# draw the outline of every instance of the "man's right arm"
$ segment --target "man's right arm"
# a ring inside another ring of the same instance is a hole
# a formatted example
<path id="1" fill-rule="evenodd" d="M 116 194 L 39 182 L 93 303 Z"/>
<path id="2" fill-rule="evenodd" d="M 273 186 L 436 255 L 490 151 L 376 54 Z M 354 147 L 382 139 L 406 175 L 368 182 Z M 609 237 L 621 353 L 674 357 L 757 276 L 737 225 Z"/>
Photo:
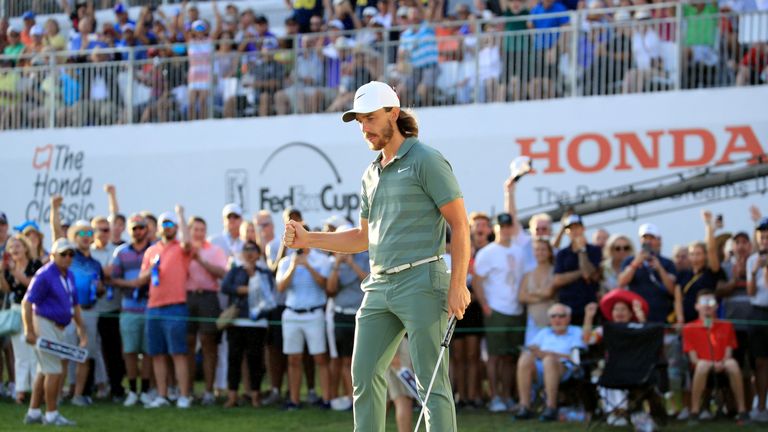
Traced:
<path id="1" fill-rule="evenodd" d="M 33 313 L 32 303 L 26 300 L 22 300 L 22 319 L 24 326 L 24 330 L 28 344 L 35 344 L 37 338 L 34 330 Z"/>
<path id="2" fill-rule="evenodd" d="M 335 252 L 348 253 L 358 253 L 368 249 L 368 220 L 360 217 L 360 227 L 341 232 L 328 233 L 320 232 L 306 232 L 299 222 L 289 221 L 286 226 L 286 231 L 283 240 L 288 247 L 293 248 L 307 247 Z"/>

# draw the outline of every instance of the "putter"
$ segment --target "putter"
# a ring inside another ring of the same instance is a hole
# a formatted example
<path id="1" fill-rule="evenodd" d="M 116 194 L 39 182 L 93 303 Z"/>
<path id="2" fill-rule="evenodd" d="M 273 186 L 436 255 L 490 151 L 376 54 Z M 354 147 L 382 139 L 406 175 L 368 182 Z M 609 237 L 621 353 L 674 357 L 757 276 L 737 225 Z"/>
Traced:
<path id="1" fill-rule="evenodd" d="M 441 349 L 439 353 L 438 359 L 436 364 L 424 399 L 421 404 L 422 406 L 414 432 L 418 432 L 427 404 L 435 379 L 445 352 L 450 343 L 455 327 L 457 321 L 455 316 L 451 315 L 449 319 L 445 335 L 441 344 Z"/>

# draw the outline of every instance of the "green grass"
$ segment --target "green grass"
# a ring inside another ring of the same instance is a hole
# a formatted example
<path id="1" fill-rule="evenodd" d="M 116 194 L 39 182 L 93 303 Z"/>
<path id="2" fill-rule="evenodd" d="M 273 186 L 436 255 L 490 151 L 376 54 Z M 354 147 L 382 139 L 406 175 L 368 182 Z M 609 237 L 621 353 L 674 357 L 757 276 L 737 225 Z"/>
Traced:
<path id="1" fill-rule="evenodd" d="M 171 431 L 175 432 L 198 431 L 231 432 L 293 431 L 308 432 L 336 432 L 352 430 L 352 412 L 328 412 L 313 408 L 307 408 L 294 412 L 284 412 L 275 408 L 228 408 L 195 406 L 191 409 L 183 411 L 175 408 L 149 410 L 139 407 L 125 408 L 117 404 L 98 402 L 93 406 L 84 409 L 65 404 L 61 409 L 62 414 L 78 422 L 77 431 L 97 431 L 120 432 L 124 431 L 153 432 Z M 513 421 L 508 414 L 490 414 L 484 411 L 461 411 L 458 418 L 459 432 L 544 431 L 585 431 L 585 424 L 572 423 L 542 424 L 535 420 L 522 422 Z M 44 430 L 39 426 L 23 426 L 22 421 L 27 407 L 17 406 L 5 398 L 0 404 L 0 431 Z M 738 428 L 732 421 L 706 422 L 695 428 L 689 428 L 683 423 L 674 423 L 663 430 L 730 431 Z M 393 415 L 389 414 L 387 432 L 396 431 Z M 619 431 L 628 429 L 602 427 L 594 429 L 601 431 Z M 750 429 L 768 429 L 751 424 Z"/>

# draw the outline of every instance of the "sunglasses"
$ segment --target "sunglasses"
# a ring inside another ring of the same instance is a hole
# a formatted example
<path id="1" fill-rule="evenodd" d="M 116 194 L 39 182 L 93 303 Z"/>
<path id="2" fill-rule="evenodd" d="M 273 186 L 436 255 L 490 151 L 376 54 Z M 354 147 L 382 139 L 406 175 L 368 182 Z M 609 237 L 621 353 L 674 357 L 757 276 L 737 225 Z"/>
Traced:
<path id="1" fill-rule="evenodd" d="M 146 229 L 146 226 L 134 226 L 132 229 L 132 231 L 141 230 Z"/>
<path id="2" fill-rule="evenodd" d="M 103 233 L 107 233 L 111 231 L 111 229 L 109 228 L 99 228 L 98 231 Z"/>
<path id="3" fill-rule="evenodd" d="M 273 225 L 272 223 L 261 223 L 257 225 L 260 227 L 265 227 Z"/>
<path id="4" fill-rule="evenodd" d="M 70 250 L 69 250 L 59 253 L 60 256 L 66 258 L 72 258 L 75 256 L 75 252 Z"/>
<path id="5" fill-rule="evenodd" d="M 698 304 L 704 306 L 708 306 L 712 307 L 717 305 L 717 303 L 716 299 L 712 298 L 702 298 L 698 300 Z"/>
<path id="6" fill-rule="evenodd" d="M 613 247 L 613 250 L 617 252 L 623 251 L 627 252 L 631 251 L 631 246 L 627 245 L 621 246 L 622 245 L 617 245 Z"/>
<path id="7" fill-rule="evenodd" d="M 93 237 L 93 233 L 94 234 L 92 230 L 82 230 L 77 232 L 77 236 L 80 237 Z"/>
<path id="8" fill-rule="evenodd" d="M 241 216 L 234 213 L 231 213 L 227 215 L 227 219 L 240 219 L 241 217 Z"/>
<path id="9" fill-rule="evenodd" d="M 564 313 L 552 313 L 554 314 L 549 314 L 549 318 L 564 318 L 568 315 Z"/>
<path id="10" fill-rule="evenodd" d="M 166 221 L 162 223 L 162 227 L 165 228 L 172 228 L 176 227 L 176 224 L 170 221 Z"/>

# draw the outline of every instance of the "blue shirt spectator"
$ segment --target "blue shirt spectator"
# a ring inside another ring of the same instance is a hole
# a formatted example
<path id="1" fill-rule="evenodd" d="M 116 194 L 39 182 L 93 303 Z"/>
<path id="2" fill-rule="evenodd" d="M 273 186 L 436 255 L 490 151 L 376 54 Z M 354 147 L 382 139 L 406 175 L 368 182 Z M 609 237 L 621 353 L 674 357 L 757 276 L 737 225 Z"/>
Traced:
<path id="1" fill-rule="evenodd" d="M 400 38 L 399 49 L 410 53 L 410 63 L 415 68 L 421 68 L 436 65 L 438 62 L 438 50 L 435 32 L 427 21 L 423 21 L 416 27 L 411 27 L 402 32 Z"/>
<path id="2" fill-rule="evenodd" d="M 315 280 L 309 270 L 304 265 L 296 265 L 293 276 L 286 290 L 286 307 L 297 310 L 309 309 L 325 305 L 327 299 L 324 286 L 319 285 Z M 316 272 L 326 278 L 329 273 L 329 265 L 327 257 L 323 254 L 314 250 L 310 250 L 307 257 L 308 265 L 312 267 Z M 285 278 L 294 255 L 281 258 L 278 266 L 277 277 L 278 283 Z"/>
<path id="3" fill-rule="evenodd" d="M 551 14 L 567 12 L 567 8 L 560 3 L 552 0 L 543 0 L 530 11 L 532 18 L 528 26 L 537 30 L 546 29 L 551 29 L 561 27 L 568 24 L 569 20 L 568 16 L 547 16 Z M 534 48 L 538 50 L 551 48 L 557 41 L 559 35 L 559 31 L 543 32 L 539 32 L 534 39 Z M 534 17 L 540 15 L 542 17 Z"/>
<path id="4" fill-rule="evenodd" d="M 74 275 L 75 291 L 77 294 L 78 304 L 87 309 L 93 306 L 97 299 L 97 292 L 99 285 L 103 280 L 103 271 L 100 263 L 92 257 L 84 255 L 78 249 L 69 270 Z"/>
<path id="5" fill-rule="evenodd" d="M 597 293 L 599 289 L 599 282 L 587 282 L 583 277 L 579 277 L 576 281 L 562 287 L 558 291 L 560 302 L 568 306 L 572 309 L 572 323 L 579 325 L 582 323 L 584 315 L 584 308 L 588 303 L 597 301 Z M 575 271 L 579 269 L 579 258 L 578 254 L 570 245 L 559 251 L 556 256 L 554 270 L 555 274 Z M 600 248 L 596 246 L 587 244 L 586 247 L 586 252 L 588 259 L 595 268 L 599 268 L 602 257 L 602 253 Z"/>
<path id="6" fill-rule="evenodd" d="M 649 307 L 648 322 L 664 323 L 668 322 L 668 318 L 673 309 L 673 297 L 664 285 L 660 275 L 647 264 L 645 264 L 636 269 L 634 276 L 628 285 L 628 289 L 638 294 L 648 302 Z M 671 275 L 675 275 L 676 271 L 674 263 L 670 260 L 662 256 L 658 256 L 661 266 Z M 632 256 L 625 259 L 622 265 L 622 272 L 631 264 L 635 257 Z"/>

